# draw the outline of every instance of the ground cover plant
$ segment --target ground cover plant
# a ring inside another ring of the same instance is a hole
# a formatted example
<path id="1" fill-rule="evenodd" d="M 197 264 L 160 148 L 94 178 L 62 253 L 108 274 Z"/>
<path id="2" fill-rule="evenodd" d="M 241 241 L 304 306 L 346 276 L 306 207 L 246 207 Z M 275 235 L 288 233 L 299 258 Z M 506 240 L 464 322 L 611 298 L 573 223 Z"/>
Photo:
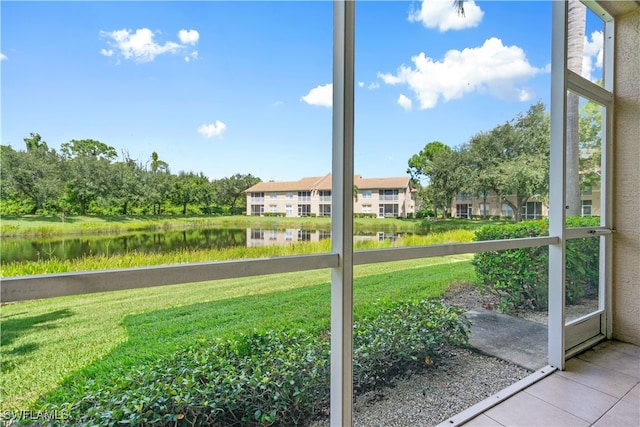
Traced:
<path id="1" fill-rule="evenodd" d="M 330 340 L 326 330 L 316 334 L 300 331 L 273 330 L 240 335 L 232 339 L 220 339 L 189 348 L 159 362 L 137 368 L 123 378 L 115 378 L 106 384 L 91 383 L 85 388 L 86 394 L 80 401 L 62 407 L 72 422 L 92 426 L 106 426 L 125 422 L 130 425 L 205 425 L 209 426 L 306 425 L 316 414 L 327 414 L 329 399 L 329 360 Z M 386 383 L 395 373 L 403 371 L 410 364 L 422 363 L 437 357 L 439 349 L 445 345 L 465 345 L 468 341 L 468 323 L 460 309 L 447 307 L 440 301 L 421 301 L 379 305 L 377 315 L 360 319 L 354 326 L 354 387 L 356 394 Z M 49 410 L 61 410 L 60 406 L 50 406 Z"/>
<path id="2" fill-rule="evenodd" d="M 16 410 L 39 407 L 37 401 L 61 404 L 81 400 L 85 385 L 90 381 L 104 383 L 107 377 L 123 373 L 135 366 L 151 363 L 203 340 L 210 341 L 219 338 L 228 338 L 260 328 L 264 330 L 279 329 L 284 325 L 293 330 L 318 331 L 328 327 L 330 314 L 330 272 L 326 270 L 313 271 L 151 288 L 41 300 L 5 305 L 1 313 L 2 392 L 1 410 Z M 375 302 L 381 299 L 388 302 L 440 297 L 451 283 L 467 282 L 474 277 L 469 255 L 356 266 L 355 270 L 354 309 L 358 316 L 375 315 L 379 309 Z"/>

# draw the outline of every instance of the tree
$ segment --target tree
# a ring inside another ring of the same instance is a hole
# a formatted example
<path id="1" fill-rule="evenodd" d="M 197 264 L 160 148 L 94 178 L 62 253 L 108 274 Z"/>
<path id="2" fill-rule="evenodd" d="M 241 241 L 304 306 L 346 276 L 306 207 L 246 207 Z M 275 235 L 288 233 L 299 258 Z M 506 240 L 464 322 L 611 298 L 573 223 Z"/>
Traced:
<path id="1" fill-rule="evenodd" d="M 182 207 L 182 214 L 186 216 L 188 204 L 200 202 L 209 183 L 208 179 L 202 175 L 197 175 L 191 172 L 187 173 L 181 172 L 173 181 L 171 196 L 172 202 Z"/>
<path id="2" fill-rule="evenodd" d="M 602 133 L 602 107 L 592 101 L 588 101 L 582 107 L 580 112 L 579 129 L 580 154 L 579 165 L 580 191 L 585 191 L 601 184 L 601 159 Z"/>
<path id="3" fill-rule="evenodd" d="M 434 214 L 437 218 L 437 207 L 438 203 L 442 209 L 442 217 L 445 218 L 456 194 L 461 191 L 464 187 L 467 176 L 460 151 L 451 149 L 447 147 L 447 149 L 439 150 L 433 157 L 431 164 L 431 184 L 434 200 Z"/>
<path id="4" fill-rule="evenodd" d="M 469 144 L 464 150 L 469 150 L 466 159 L 474 159 L 467 171 L 473 173 L 468 186 L 478 192 L 490 190 L 497 194 L 500 200 L 512 208 L 516 221 L 520 221 L 522 208 L 532 196 L 544 197 L 548 193 L 549 149 L 549 116 L 545 113 L 543 104 L 539 103 L 532 106 L 525 115 L 519 114 L 515 120 L 504 123 L 487 132 L 482 132 L 472 137 Z"/>
<path id="5" fill-rule="evenodd" d="M 159 159 L 159 155 L 154 151 L 151 156 L 150 171 L 145 174 L 145 179 L 144 186 L 146 189 L 146 198 L 149 203 L 151 203 L 153 214 L 161 215 L 162 209 L 162 205 L 169 197 L 171 193 L 171 177 L 168 163 Z"/>
<path id="6" fill-rule="evenodd" d="M 144 172 L 141 165 L 131 158 L 128 152 L 122 152 L 123 161 L 112 164 L 110 176 L 111 186 L 110 199 L 112 203 L 120 205 L 122 214 L 127 216 L 130 204 L 140 202 L 143 197 L 143 174 Z"/>
<path id="7" fill-rule="evenodd" d="M 72 140 L 61 145 L 61 150 L 66 160 L 65 164 L 67 177 L 66 184 L 67 200 L 73 204 L 78 204 L 81 215 L 87 215 L 89 204 L 98 198 L 108 196 L 112 183 L 110 171 L 111 161 L 117 157 L 117 153 L 114 148 L 96 140 L 88 139 L 86 140 Z"/>
<path id="8" fill-rule="evenodd" d="M 433 161 L 438 154 L 444 151 L 451 151 L 450 147 L 439 141 L 432 141 L 426 145 L 418 154 L 415 154 L 409 159 L 407 173 L 410 174 L 412 181 L 416 182 L 420 182 L 421 179 L 426 179 L 428 185 L 432 185 L 436 171 L 433 169 Z M 433 196 L 434 215 L 437 219 L 438 199 L 438 192 L 434 191 Z"/>
<path id="9" fill-rule="evenodd" d="M 239 207 L 245 207 L 246 202 L 245 191 L 250 187 L 262 181 L 261 179 L 250 174 L 245 175 L 239 174 L 235 174 L 235 175 L 216 180 L 215 185 L 217 190 L 216 193 L 216 198 L 219 205 L 224 205 L 229 206 L 230 212 L 233 213 L 237 211 L 236 204 L 237 206 L 239 201 Z"/>
<path id="10" fill-rule="evenodd" d="M 569 216 L 581 216 L 580 166 L 579 129 L 579 96 L 570 91 L 567 96 L 566 169 L 566 203 L 568 207 L 565 213 Z M 568 69 L 578 74 L 582 72 L 586 16 L 586 6 L 579 0 L 568 0 L 567 63 Z"/>
<path id="11" fill-rule="evenodd" d="M 26 199 L 32 204 L 28 214 L 36 214 L 46 203 L 54 205 L 61 193 L 60 159 L 55 150 L 49 149 L 47 143 L 36 133 L 31 133 L 29 137 L 24 139 L 28 151 L 17 151 L 9 146 L 2 146 L 2 197 L 4 203 L 10 194 L 19 199 Z"/>

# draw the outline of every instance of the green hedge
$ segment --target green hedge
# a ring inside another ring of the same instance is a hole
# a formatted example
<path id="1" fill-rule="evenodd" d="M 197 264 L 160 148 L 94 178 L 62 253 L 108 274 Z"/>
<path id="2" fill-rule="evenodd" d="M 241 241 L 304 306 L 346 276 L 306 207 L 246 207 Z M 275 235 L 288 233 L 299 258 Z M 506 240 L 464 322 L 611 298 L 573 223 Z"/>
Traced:
<path id="1" fill-rule="evenodd" d="M 354 218 L 377 218 L 377 215 L 374 213 L 355 213 L 353 214 Z"/>
<path id="2" fill-rule="evenodd" d="M 514 309 L 525 309 L 546 310 L 548 303 L 548 247 L 527 248 L 476 253 L 472 262 L 476 269 L 477 284 L 481 291 L 495 294 L 500 298 L 498 310 L 504 312 Z M 599 272 L 598 266 L 599 252 L 599 240 L 595 238 L 582 238 L 567 241 L 566 250 L 566 304 L 574 304 L 582 298 L 597 295 Z M 548 235 L 548 219 L 536 221 L 524 221 L 519 223 L 484 227 L 476 232 L 475 241 L 521 238 Z M 571 228 L 578 227 L 599 226 L 599 217 L 575 218 L 567 218 L 567 226 Z"/>
<path id="3" fill-rule="evenodd" d="M 329 362 L 330 342 L 329 333 L 311 334 L 301 331 L 268 331 L 242 335 L 232 339 L 199 344 L 152 365 L 143 366 L 127 375 L 115 377 L 110 384 L 91 384 L 85 389 L 86 396 L 80 401 L 46 409 L 64 412 L 74 425 L 106 426 L 124 424 L 135 426 L 159 425 L 254 426 L 272 426 L 307 425 L 313 418 L 328 413 L 330 386 Z M 437 357 L 440 349 L 445 344 L 464 345 L 468 343 L 469 323 L 461 309 L 445 306 L 441 301 L 422 301 L 414 303 L 401 303 L 383 306 L 376 317 L 365 319 L 354 325 L 354 389 L 359 392 L 385 384 L 393 374 L 403 371 L 411 363 L 423 365 Z"/>

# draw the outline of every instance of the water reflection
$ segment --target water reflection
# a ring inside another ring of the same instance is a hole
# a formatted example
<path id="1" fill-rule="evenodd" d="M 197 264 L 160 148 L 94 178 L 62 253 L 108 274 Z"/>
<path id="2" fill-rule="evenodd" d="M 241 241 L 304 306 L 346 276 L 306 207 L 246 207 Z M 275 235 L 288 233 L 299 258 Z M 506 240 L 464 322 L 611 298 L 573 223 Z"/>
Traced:
<path id="1" fill-rule="evenodd" d="M 134 252 L 149 253 L 162 253 L 180 250 L 219 249 L 238 247 L 251 247 L 271 245 L 284 245 L 296 242 L 317 242 L 331 237 L 331 231 L 320 230 L 251 228 L 247 229 L 195 229 L 175 231 L 151 232 L 141 232 L 104 236 L 81 236 L 69 238 L 51 238 L 41 239 L 9 238 L 3 239 L 0 248 L 0 259 L 3 264 L 22 261 L 33 261 L 55 258 L 65 260 L 93 256 L 110 256 Z M 354 236 L 354 242 L 363 241 L 371 241 L 396 240 L 401 234 L 389 232 L 371 232 Z"/>

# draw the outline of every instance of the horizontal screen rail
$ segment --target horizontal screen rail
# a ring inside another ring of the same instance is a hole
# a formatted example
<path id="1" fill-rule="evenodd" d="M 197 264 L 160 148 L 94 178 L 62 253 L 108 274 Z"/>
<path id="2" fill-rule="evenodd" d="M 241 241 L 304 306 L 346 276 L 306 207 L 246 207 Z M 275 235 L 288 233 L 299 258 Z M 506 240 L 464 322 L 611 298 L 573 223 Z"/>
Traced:
<path id="1" fill-rule="evenodd" d="M 328 253 L 260 259 L 238 260 L 111 270 L 12 277 L 0 279 L 0 298 L 3 303 L 103 292 L 226 279 L 339 267 L 340 260 L 337 254 Z M 528 238 L 462 243 L 358 251 L 354 252 L 354 265 L 396 261 L 490 251 L 542 246 L 559 243 L 559 237 L 534 237 Z"/>
<path id="2" fill-rule="evenodd" d="M 358 265 L 375 263 L 444 256 L 491 251 L 543 246 L 552 244 L 556 244 L 560 241 L 558 237 L 546 237 L 537 237 L 462 243 L 452 243 L 436 245 L 370 250 L 360 251 L 354 252 L 354 265 Z"/>
<path id="3" fill-rule="evenodd" d="M 340 259 L 336 253 L 321 254 L 242 260 L 161 266 L 125 269 L 13 277 L 0 279 L 0 295 L 2 303 L 112 291 L 225 279 L 312 270 L 337 267 Z"/>

